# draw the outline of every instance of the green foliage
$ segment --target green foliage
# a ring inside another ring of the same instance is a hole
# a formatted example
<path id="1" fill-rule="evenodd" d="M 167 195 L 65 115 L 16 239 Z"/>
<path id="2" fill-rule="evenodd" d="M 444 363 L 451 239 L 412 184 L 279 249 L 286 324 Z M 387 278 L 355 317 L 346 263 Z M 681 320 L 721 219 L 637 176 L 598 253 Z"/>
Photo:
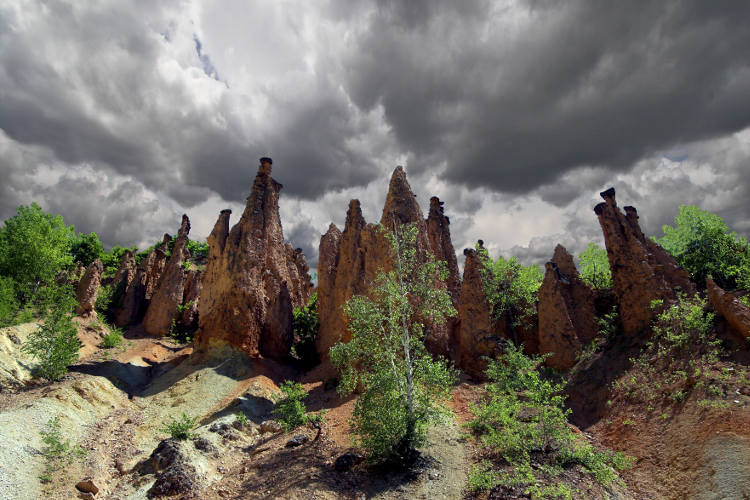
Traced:
<path id="1" fill-rule="evenodd" d="M 279 387 L 283 394 L 276 402 L 276 407 L 273 412 L 279 419 L 287 432 L 307 423 L 308 421 L 312 421 L 311 416 L 307 413 L 304 401 L 308 394 L 300 383 L 287 380 Z"/>
<path id="2" fill-rule="evenodd" d="M 105 285 L 100 287 L 98 293 L 94 308 L 98 313 L 111 322 L 113 318 L 114 311 L 122 305 L 125 293 L 125 282 L 120 282 L 115 284 Z"/>
<path id="3" fill-rule="evenodd" d="M 18 303 L 16 299 L 15 283 L 13 279 L 9 277 L 0 276 L 0 328 L 14 323 L 14 319 L 18 308 Z"/>
<path id="4" fill-rule="evenodd" d="M 105 256 L 103 246 L 96 232 L 92 232 L 87 235 L 83 233 L 79 233 L 73 242 L 71 250 L 74 261 L 78 262 L 87 267 L 90 264 L 97 259 L 101 259 Z"/>
<path id="5" fill-rule="evenodd" d="M 602 317 L 598 317 L 596 319 L 599 329 L 599 334 L 608 339 L 611 339 L 617 331 L 617 322 L 619 314 L 617 306 L 616 304 L 612 306 L 609 312 Z"/>
<path id="6" fill-rule="evenodd" d="M 606 250 L 593 243 L 589 243 L 586 249 L 578 255 L 578 262 L 580 273 L 580 277 L 591 286 L 596 289 L 603 289 L 612 288 L 613 284 L 609 263 Z"/>
<path id="7" fill-rule="evenodd" d="M 681 205 L 674 226 L 663 225 L 663 237 L 653 239 L 673 256 L 699 286 L 705 287 L 706 277 L 710 275 L 720 287 L 727 289 L 745 288 L 750 290 L 750 250 L 746 240 L 730 230 L 722 218 L 715 214 L 702 210 L 695 206 Z"/>
<path id="8" fill-rule="evenodd" d="M 343 394 L 351 393 L 357 386 L 361 389 L 350 424 L 360 446 L 366 451 L 372 460 L 387 459 L 399 464 L 407 464 L 414 456 L 414 449 L 424 443 L 426 426 L 441 419 L 448 411 L 444 404 L 449 397 L 455 374 L 443 359 L 434 359 L 425 349 L 423 320 L 438 325 L 455 312 L 446 291 L 435 286 L 436 279 L 446 279 L 448 272 L 446 264 L 429 256 L 422 265 L 416 261 L 416 226 L 412 225 L 394 228 L 394 233 L 385 233 L 393 249 L 393 271 L 379 273 L 371 288 L 369 297 L 355 296 L 344 305 L 352 337 L 348 343 L 338 343 L 330 349 L 331 361 L 341 372 L 339 391 Z"/>
<path id="9" fill-rule="evenodd" d="M 545 471 L 535 469 L 532 453 L 543 452 L 553 468 L 564 465 L 581 464 L 584 472 L 592 474 L 599 483 L 606 484 L 618 477 L 611 466 L 625 463 L 622 455 L 605 452 L 598 452 L 591 445 L 579 443 L 567 422 L 570 410 L 564 408 L 564 382 L 554 382 L 543 377 L 538 369 L 545 356 L 526 357 L 520 348 L 510 343 L 504 354 L 496 360 L 490 360 L 486 374 L 491 382 L 486 387 L 488 395 L 485 401 L 471 407 L 476 417 L 468 424 L 479 438 L 482 445 L 504 460 L 514 471 L 510 478 L 514 486 L 528 485 L 527 494 L 531 494 L 535 487 L 537 474 Z M 483 476 L 477 476 L 477 483 L 483 477 L 489 477 L 490 470 L 485 464 Z M 542 498 L 540 489 L 535 496 Z M 497 480 L 506 484 L 507 478 Z"/>
<path id="10" fill-rule="evenodd" d="M 246 415 L 242 412 L 237 412 L 235 415 L 236 420 L 242 427 L 246 426 L 249 422 L 249 421 Z"/>
<path id="11" fill-rule="evenodd" d="M 72 264 L 73 258 L 70 252 L 74 237 L 74 226 L 66 226 L 62 217 L 57 215 L 46 214 L 35 202 L 30 205 L 18 207 L 16 215 L 6 220 L 4 227 L 0 228 L 0 275 L 11 277 L 14 281 L 23 304 L 29 301 L 42 284 L 49 284 L 53 282 L 57 273 Z"/>
<path id="12" fill-rule="evenodd" d="M 36 370 L 38 375 L 52 381 L 60 380 L 67 371 L 68 366 L 77 361 L 80 344 L 77 335 L 77 329 L 71 318 L 73 309 L 76 303 L 71 287 L 67 285 L 46 288 L 42 307 L 43 323 L 38 329 L 30 334 L 22 349 L 39 360 L 39 365 Z"/>
<path id="13" fill-rule="evenodd" d="M 190 431 L 195 427 L 199 417 L 191 417 L 183 412 L 178 420 L 172 417 L 171 416 L 169 421 L 163 421 L 161 431 L 167 433 L 174 439 L 183 440 L 192 439 L 194 436 Z"/>
<path id="14" fill-rule="evenodd" d="M 692 343 L 705 343 L 713 324 L 714 314 L 705 312 L 706 306 L 706 300 L 697 295 L 690 297 L 680 294 L 677 303 L 662 311 L 657 317 L 653 325 L 654 337 L 657 342 L 661 342 L 663 347 L 674 348 L 683 348 Z M 655 307 L 661 306 L 660 301 L 656 301 Z"/>
<path id="15" fill-rule="evenodd" d="M 750 296 L 746 295 L 738 298 L 739 301 L 744 305 L 750 307 Z"/>
<path id="16" fill-rule="evenodd" d="M 122 330 L 116 327 L 110 327 L 110 332 L 102 337 L 102 348 L 108 349 L 116 347 L 122 344 L 123 338 L 123 334 Z"/>
<path id="17" fill-rule="evenodd" d="M 295 307 L 293 313 L 293 321 L 292 325 L 293 329 L 294 341 L 291 352 L 293 357 L 297 359 L 305 369 L 309 369 L 319 363 L 319 359 L 316 347 L 315 342 L 319 328 L 319 324 L 317 308 L 317 290 L 311 297 L 308 305 L 304 307 Z"/>
<path id="18" fill-rule="evenodd" d="M 493 470 L 492 463 L 486 460 L 473 466 L 469 473 L 466 488 L 471 492 L 488 491 L 498 484 L 497 472 Z"/>
<path id="19" fill-rule="evenodd" d="M 126 250 L 134 250 L 136 247 L 123 247 L 119 245 L 115 245 L 110 251 L 104 253 L 101 259 L 104 266 L 104 271 L 103 276 L 108 277 L 114 276 L 120 265 L 124 254 Z"/>
<path id="20" fill-rule="evenodd" d="M 522 266 L 514 256 L 507 260 L 500 255 L 494 262 L 485 248 L 477 242 L 476 249 L 479 258 L 483 265 L 480 272 L 484 289 L 494 317 L 498 320 L 504 317 L 509 318 L 511 326 L 516 327 L 521 324 L 534 313 L 533 305 L 537 300 L 537 294 L 543 280 L 543 274 L 541 268 L 536 265 Z"/>
<path id="21" fill-rule="evenodd" d="M 199 259 L 206 258 L 208 255 L 209 247 L 207 242 L 201 242 L 190 240 L 188 240 L 186 247 L 193 259 Z"/>
<path id="22" fill-rule="evenodd" d="M 65 465 L 71 464 L 74 460 L 86 456 L 86 452 L 80 445 L 72 446 L 69 440 L 63 440 L 62 434 L 60 428 L 60 422 L 59 417 L 55 417 L 48 421 L 44 430 L 40 431 L 41 438 L 44 445 L 41 452 L 45 459 L 45 466 L 43 474 L 39 478 L 44 484 L 52 481 L 54 473 Z"/>

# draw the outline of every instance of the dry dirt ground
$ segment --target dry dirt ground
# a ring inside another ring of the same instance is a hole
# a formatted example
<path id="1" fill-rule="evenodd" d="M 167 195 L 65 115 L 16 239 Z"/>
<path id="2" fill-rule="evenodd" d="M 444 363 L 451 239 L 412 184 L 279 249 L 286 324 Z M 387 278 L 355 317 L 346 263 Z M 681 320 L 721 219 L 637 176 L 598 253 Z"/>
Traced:
<path id="1" fill-rule="evenodd" d="M 266 432 L 261 424 L 272 416 L 273 400 L 282 381 L 300 376 L 289 368 L 266 360 L 250 360 L 227 348 L 196 357 L 190 347 L 147 337 L 138 328 L 128 331 L 122 347 L 106 350 L 99 347 L 101 331 L 89 322 L 81 322 L 80 336 L 84 344 L 80 361 L 62 382 L 51 384 L 32 381 L 28 370 L 34 364 L 17 350 L 34 325 L 0 329 L 0 499 L 76 498 L 75 482 L 90 476 L 100 489 L 95 498 L 118 499 L 146 498 L 157 477 L 149 456 L 166 436 L 162 423 L 183 413 L 200 418 L 194 433 L 201 441 L 187 441 L 180 445 L 198 477 L 189 492 L 173 498 L 406 499 L 457 499 L 467 497 L 464 487 L 469 469 L 484 456 L 461 425 L 472 418 L 469 404 L 480 399 L 483 385 L 463 378 L 453 391 L 451 406 L 456 419 L 431 429 L 424 457 L 428 457 L 416 472 L 399 473 L 361 464 L 346 472 L 336 472 L 333 461 L 353 446 L 348 424 L 355 399 L 341 399 L 334 390 L 333 373 L 320 367 L 299 379 L 310 393 L 307 403 L 309 411 L 328 410 L 321 430 L 306 426 L 290 434 Z M 750 391 L 740 386 L 739 375 L 725 381 L 723 407 L 701 407 L 691 398 L 671 406 L 667 419 L 661 409 L 650 411 L 618 398 L 607 407 L 611 382 L 628 375 L 631 345 L 607 353 L 598 353 L 571 383 L 571 406 L 580 417 L 581 437 L 597 445 L 621 451 L 637 459 L 634 467 L 622 474 L 625 486 L 601 489 L 579 471 L 566 472 L 562 480 L 576 487 L 578 498 L 695 499 L 750 499 Z M 39 432 L 53 416 L 60 416 L 63 435 L 88 450 L 85 458 L 65 466 L 50 484 L 39 483 L 44 463 Z M 292 436 L 304 434 L 309 440 L 299 447 L 286 447 Z M 725 366 L 746 370 L 750 363 L 741 356 Z M 239 410 L 251 420 L 245 427 L 233 426 Z M 526 498 L 522 495 L 482 495 L 478 498 Z M 216 431 L 216 424 L 224 424 L 225 430 Z M 606 376 L 598 372 L 607 367 Z"/>

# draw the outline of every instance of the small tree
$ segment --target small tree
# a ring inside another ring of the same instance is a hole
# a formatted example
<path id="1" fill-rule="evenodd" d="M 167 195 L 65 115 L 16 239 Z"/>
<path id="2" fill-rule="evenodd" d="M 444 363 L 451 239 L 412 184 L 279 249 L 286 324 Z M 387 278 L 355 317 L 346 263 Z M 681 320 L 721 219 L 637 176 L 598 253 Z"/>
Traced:
<path id="1" fill-rule="evenodd" d="M 71 251 L 73 255 L 74 261 L 78 262 L 87 267 L 90 264 L 97 259 L 102 259 L 105 255 L 103 247 L 98 235 L 95 231 L 88 234 L 83 233 L 79 233 L 73 243 Z"/>
<path id="2" fill-rule="evenodd" d="M 72 264 L 73 258 L 70 252 L 74 237 L 74 227 L 65 225 L 62 216 L 47 214 L 35 203 L 30 206 L 20 206 L 17 210 L 17 215 L 6 220 L 4 227 L 0 228 L 0 274 L 14 279 L 24 303 L 32 297 L 43 283 L 50 284 L 59 271 Z"/>
<path id="3" fill-rule="evenodd" d="M 30 334 L 22 349 L 39 360 L 40 364 L 37 369 L 38 375 L 52 381 L 60 380 L 67 371 L 68 366 L 77 361 L 80 344 L 77 335 L 77 329 L 71 318 L 76 302 L 69 284 L 46 288 L 42 309 L 43 323 L 37 330 Z"/>
<path id="4" fill-rule="evenodd" d="M 427 352 L 424 343 L 424 320 L 437 325 L 454 312 L 448 293 L 436 286 L 435 279 L 447 279 L 448 267 L 428 254 L 424 264 L 417 261 L 416 246 L 417 228 L 413 225 L 392 228 L 394 233 L 385 233 L 393 249 L 394 270 L 378 274 L 368 297 L 355 295 L 345 306 L 352 338 L 348 343 L 338 343 L 330 349 L 331 362 L 343 373 L 338 391 L 346 395 L 359 386 L 361 393 L 355 405 L 351 425 L 360 446 L 366 450 L 372 460 L 388 459 L 401 465 L 408 465 L 416 456 L 415 449 L 424 442 L 427 423 L 438 421 L 447 411 L 443 403 L 448 399 L 455 374 L 443 359 L 436 360 Z"/>
<path id="5" fill-rule="evenodd" d="M 596 289 L 604 289 L 613 287 L 611 272 L 606 250 L 591 242 L 586 249 L 578 255 L 578 260 L 580 271 L 580 278 Z"/>

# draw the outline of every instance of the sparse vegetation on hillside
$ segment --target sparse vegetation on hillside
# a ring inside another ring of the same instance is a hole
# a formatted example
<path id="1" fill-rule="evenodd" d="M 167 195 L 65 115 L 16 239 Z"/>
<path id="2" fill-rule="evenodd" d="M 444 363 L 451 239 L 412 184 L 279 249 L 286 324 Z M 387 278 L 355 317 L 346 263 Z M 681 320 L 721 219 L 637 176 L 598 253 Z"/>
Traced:
<path id="1" fill-rule="evenodd" d="M 441 419 L 447 412 L 444 402 L 449 398 L 455 375 L 444 360 L 436 360 L 425 350 L 423 324 L 416 318 L 428 318 L 434 325 L 444 321 L 446 315 L 455 314 L 447 291 L 435 287 L 435 279 L 446 279 L 448 273 L 446 265 L 430 257 L 421 265 L 416 258 L 416 242 L 417 228 L 413 225 L 394 228 L 394 233 L 384 231 L 393 248 L 394 271 L 379 274 L 374 283 L 369 297 L 355 296 L 345 306 L 352 338 L 350 342 L 336 344 L 330 351 L 331 361 L 342 373 L 339 389 L 342 394 L 349 394 L 358 386 L 362 389 L 356 402 L 351 422 L 352 429 L 358 437 L 358 443 L 373 460 L 387 460 L 406 466 L 416 458 L 415 448 L 424 443 L 426 426 Z"/>
<path id="2" fill-rule="evenodd" d="M 736 232 L 732 232 L 721 217 L 692 205 L 681 205 L 673 226 L 663 225 L 663 237 L 653 239 L 673 256 L 699 286 L 705 288 L 706 277 L 711 275 L 717 284 L 724 289 L 750 289 L 750 248 L 746 239 L 738 236 Z"/>
<path id="3" fill-rule="evenodd" d="M 485 292 L 494 316 L 498 320 L 504 317 L 509 319 L 511 326 L 516 327 L 529 317 L 534 314 L 533 306 L 537 299 L 537 294 L 544 277 L 541 268 L 537 265 L 526 266 L 519 264 L 515 256 L 507 259 L 499 255 L 495 261 L 490 257 L 487 249 L 478 243 L 475 248 L 483 266 L 480 271 Z"/>
<path id="4" fill-rule="evenodd" d="M 79 445 L 72 446 L 69 440 L 63 440 L 59 417 L 55 417 L 48 421 L 45 427 L 40 433 L 44 446 L 41 451 L 45 461 L 45 466 L 42 475 L 38 478 L 44 483 L 51 482 L 55 473 L 63 467 L 70 464 L 76 459 L 80 459 L 86 455 L 86 451 Z"/>
<path id="5" fill-rule="evenodd" d="M 190 432 L 196 425 L 199 417 L 190 417 L 184 411 L 178 419 L 172 417 L 167 421 L 162 422 L 162 431 L 168 434 L 173 438 L 179 440 L 184 440 L 191 439 L 195 436 Z"/>
<path id="6" fill-rule="evenodd" d="M 469 424 L 489 458 L 472 470 L 467 488 L 474 491 L 496 488 L 519 488 L 533 498 L 570 498 L 574 492 L 567 486 L 557 491 L 545 490 L 565 466 L 580 465 L 584 473 L 591 474 L 602 485 L 618 479 L 616 471 L 629 465 L 629 461 L 620 454 L 596 450 L 576 436 L 567 422 L 571 410 L 564 408 L 564 382 L 550 380 L 541 375 L 538 369 L 545 356 L 529 357 L 511 343 L 499 359 L 490 361 L 486 374 L 491 382 L 486 386 L 487 398 L 472 408 L 476 418 Z"/>

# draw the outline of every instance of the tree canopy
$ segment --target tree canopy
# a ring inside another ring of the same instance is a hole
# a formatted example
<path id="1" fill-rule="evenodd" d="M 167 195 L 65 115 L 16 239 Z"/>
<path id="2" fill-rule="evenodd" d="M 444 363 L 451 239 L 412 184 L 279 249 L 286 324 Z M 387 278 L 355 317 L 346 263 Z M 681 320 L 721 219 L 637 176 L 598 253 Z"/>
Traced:
<path id="1" fill-rule="evenodd" d="M 591 242 L 586 249 L 578 255 L 578 261 L 581 279 L 596 289 L 604 289 L 613 287 L 610 268 L 606 250 Z"/>
<path id="2" fill-rule="evenodd" d="M 745 238 L 740 237 L 728 227 L 721 217 L 692 205 L 681 205 L 673 226 L 663 225 L 663 237 L 653 239 L 673 256 L 677 261 L 690 275 L 691 279 L 704 288 L 706 277 L 711 275 L 717 284 L 725 289 L 750 288 L 750 252 Z"/>

